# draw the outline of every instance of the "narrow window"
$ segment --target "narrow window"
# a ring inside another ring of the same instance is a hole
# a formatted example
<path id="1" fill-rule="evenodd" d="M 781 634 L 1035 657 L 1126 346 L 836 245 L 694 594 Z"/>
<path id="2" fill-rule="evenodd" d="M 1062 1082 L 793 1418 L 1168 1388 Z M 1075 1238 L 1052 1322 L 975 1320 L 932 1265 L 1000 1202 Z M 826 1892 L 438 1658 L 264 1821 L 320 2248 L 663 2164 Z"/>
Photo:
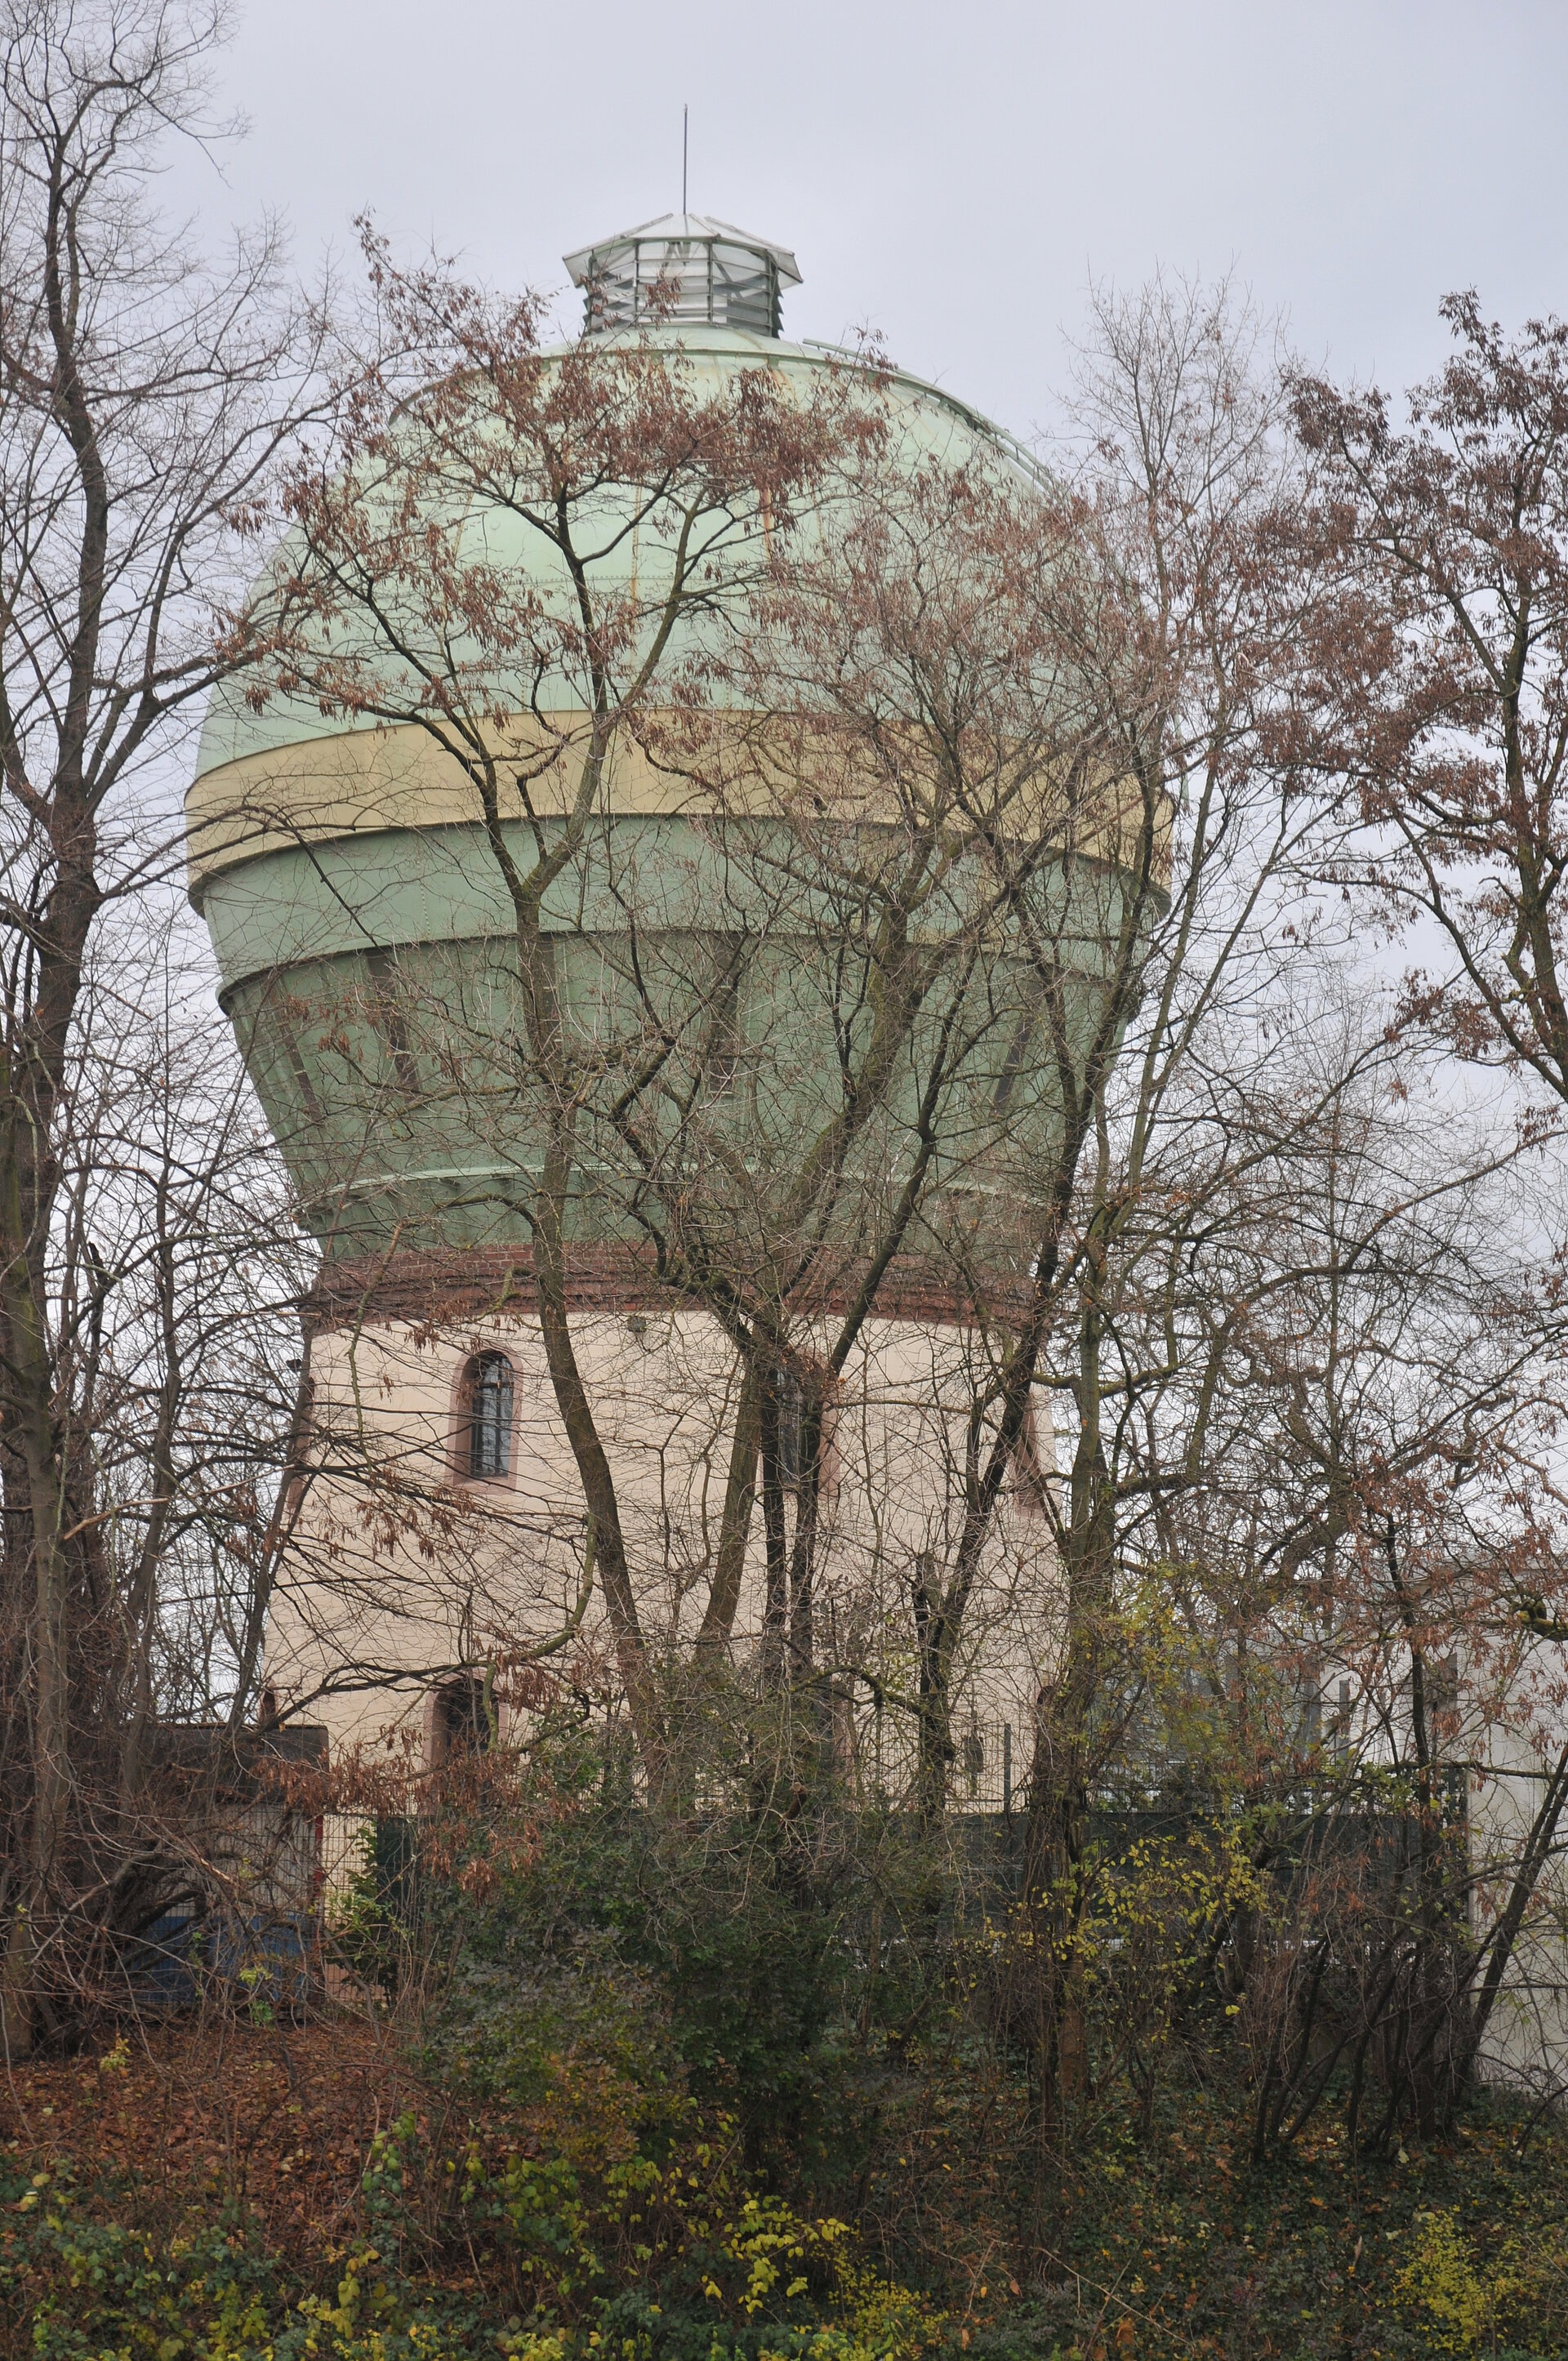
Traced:
<path id="1" fill-rule="evenodd" d="M 373 1010 L 383 1029 L 390 1057 L 396 1087 L 404 1099 L 414 1100 L 421 1095 L 420 1079 L 405 1021 L 400 972 L 395 955 L 382 947 L 367 953 L 365 962 L 372 979 Z"/>
<path id="2" fill-rule="evenodd" d="M 509 1474 L 513 1402 L 513 1373 L 509 1358 L 500 1352 L 486 1352 L 470 1364 L 468 1472 L 471 1478 L 495 1478 Z"/>
<path id="3" fill-rule="evenodd" d="M 1023 1425 L 1012 1454 L 1013 1494 L 1017 1508 L 1025 1518 L 1037 1518 L 1044 1513 L 1047 1503 L 1047 1480 L 1041 1463 L 1036 1405 L 1032 1400 L 1026 1405 Z"/>
<path id="4" fill-rule="evenodd" d="M 788 1367 L 779 1367 L 774 1375 L 774 1397 L 776 1405 L 778 1476 L 782 1487 L 798 1488 L 801 1474 L 803 1405 L 799 1379 Z"/>
<path id="5" fill-rule="evenodd" d="M 734 1089 L 741 1045 L 740 1008 L 745 947 L 742 939 L 727 939 L 723 946 L 721 965 L 714 982 L 708 1004 L 709 1020 L 704 1055 L 704 1082 L 709 1096 L 721 1097 Z"/>
<path id="6" fill-rule="evenodd" d="M 1019 1019 L 1010 1040 L 993 1092 L 992 1113 L 1000 1116 L 1008 1110 L 1019 1075 L 1023 1071 L 1037 1018 L 1037 1007 L 1030 1005 Z"/>

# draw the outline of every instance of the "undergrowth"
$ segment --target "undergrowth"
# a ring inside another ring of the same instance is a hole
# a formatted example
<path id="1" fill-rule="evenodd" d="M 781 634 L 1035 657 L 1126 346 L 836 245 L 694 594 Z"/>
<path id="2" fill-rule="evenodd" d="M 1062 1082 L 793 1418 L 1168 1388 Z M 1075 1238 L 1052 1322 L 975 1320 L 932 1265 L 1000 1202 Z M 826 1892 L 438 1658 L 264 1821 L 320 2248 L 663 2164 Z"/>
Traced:
<path id="1" fill-rule="evenodd" d="M 101 2056 L 38 2063 L 11 2077 L 0 2198 L 0 2344 L 31 2361 L 378 2361 L 505 2354 L 519 2361 L 1309 2361 L 1473 2354 L 1501 2361 L 1568 2354 L 1568 2136 L 1505 2099 L 1475 2092 L 1444 2136 L 1374 2158 L 1348 2142 L 1343 2108 L 1325 2103 L 1298 2138 L 1253 2165 L 1253 2102 L 1226 2009 L 1107 2017 L 1069 2132 L 1045 2141 L 1032 2057 L 996 2001 L 997 1921 L 973 1900 L 961 1858 L 937 1864 L 894 1826 L 776 1813 L 663 1825 L 620 1807 L 568 1760 L 534 1842 L 499 1867 L 481 1828 L 453 1850 L 450 1875 L 413 1877 L 400 1853 L 395 1894 L 367 1873 L 349 1900 L 358 2003 L 301 2026 L 249 2006 L 107 2041 Z"/>

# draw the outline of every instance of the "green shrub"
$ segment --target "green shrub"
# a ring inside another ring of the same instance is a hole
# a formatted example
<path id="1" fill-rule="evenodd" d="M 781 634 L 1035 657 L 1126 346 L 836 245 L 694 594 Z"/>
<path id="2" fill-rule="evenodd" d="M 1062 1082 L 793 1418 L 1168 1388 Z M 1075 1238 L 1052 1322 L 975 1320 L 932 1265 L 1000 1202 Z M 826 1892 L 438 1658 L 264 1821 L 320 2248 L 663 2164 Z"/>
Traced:
<path id="1" fill-rule="evenodd" d="M 0 2246 L 0 2311 L 10 2348 L 42 2361 L 455 2361 L 472 2353 L 472 2313 L 442 2304 L 386 2267 L 376 2246 L 363 2243 L 345 2250 L 332 2291 L 313 2291 L 247 2237 L 238 2222 L 195 2217 L 172 2232 L 156 2232 L 140 2222 L 133 2193 L 121 2183 L 88 2187 L 65 2165 L 49 2173 L 0 2178 L 0 2201 L 6 2224 Z"/>

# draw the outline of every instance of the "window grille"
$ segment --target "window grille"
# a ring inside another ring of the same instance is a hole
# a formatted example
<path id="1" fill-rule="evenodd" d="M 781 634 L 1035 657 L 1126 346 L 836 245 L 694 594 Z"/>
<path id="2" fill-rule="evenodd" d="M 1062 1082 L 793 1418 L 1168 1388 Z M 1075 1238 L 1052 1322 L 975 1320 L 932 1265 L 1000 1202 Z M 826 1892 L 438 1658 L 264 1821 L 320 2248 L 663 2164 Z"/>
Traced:
<path id="1" fill-rule="evenodd" d="M 802 1392 L 798 1378 L 787 1367 L 780 1367 L 773 1377 L 777 1427 L 777 1460 L 779 1481 L 784 1488 L 798 1488 L 801 1473 L 803 1411 Z"/>
<path id="2" fill-rule="evenodd" d="M 471 1478 L 504 1477 L 510 1471 L 513 1396 L 513 1373 L 509 1358 L 499 1352 L 486 1352 L 471 1363 L 469 1421 L 468 1473 Z"/>
<path id="3" fill-rule="evenodd" d="M 735 1085 L 741 1039 L 740 1010 L 741 978 L 740 954 L 735 945 L 727 945 L 710 1000 L 710 1019 L 706 1048 L 704 1079 L 708 1094 L 716 1098 L 728 1094 Z"/>

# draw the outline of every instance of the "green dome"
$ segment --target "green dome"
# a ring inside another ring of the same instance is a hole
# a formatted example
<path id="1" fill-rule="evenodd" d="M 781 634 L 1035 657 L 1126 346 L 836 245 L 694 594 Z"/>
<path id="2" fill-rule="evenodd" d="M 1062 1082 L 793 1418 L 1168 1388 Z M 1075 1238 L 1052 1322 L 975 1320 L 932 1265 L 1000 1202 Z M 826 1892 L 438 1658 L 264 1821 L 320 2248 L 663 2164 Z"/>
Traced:
<path id="1" fill-rule="evenodd" d="M 198 900 L 205 867 L 199 831 L 208 814 L 222 809 L 225 798 L 216 787 L 203 792 L 200 783 L 236 763 L 252 761 L 287 747 L 318 743 L 353 729 L 376 730 L 375 720 L 325 720 L 316 701 L 274 696 L 258 712 L 247 700 L 242 686 L 231 685 L 215 691 L 202 730 L 189 808 L 197 837 L 194 851 Z M 934 387 L 895 370 L 879 380 L 893 467 L 913 473 L 929 462 L 955 470 L 976 463 L 1033 474 L 1033 462 L 1003 431 Z M 858 357 L 839 347 L 797 345 L 729 327 L 654 326 L 601 339 L 606 350 L 620 346 L 677 355 L 696 397 L 718 392 L 742 372 L 764 368 L 808 397 L 814 382 L 856 363 Z M 570 590 L 564 566 L 542 540 L 510 511 L 498 511 L 485 519 L 486 553 L 491 561 L 530 577 L 552 598 L 565 598 Z M 636 558 L 627 544 L 598 570 L 602 581 L 625 580 Z"/>

